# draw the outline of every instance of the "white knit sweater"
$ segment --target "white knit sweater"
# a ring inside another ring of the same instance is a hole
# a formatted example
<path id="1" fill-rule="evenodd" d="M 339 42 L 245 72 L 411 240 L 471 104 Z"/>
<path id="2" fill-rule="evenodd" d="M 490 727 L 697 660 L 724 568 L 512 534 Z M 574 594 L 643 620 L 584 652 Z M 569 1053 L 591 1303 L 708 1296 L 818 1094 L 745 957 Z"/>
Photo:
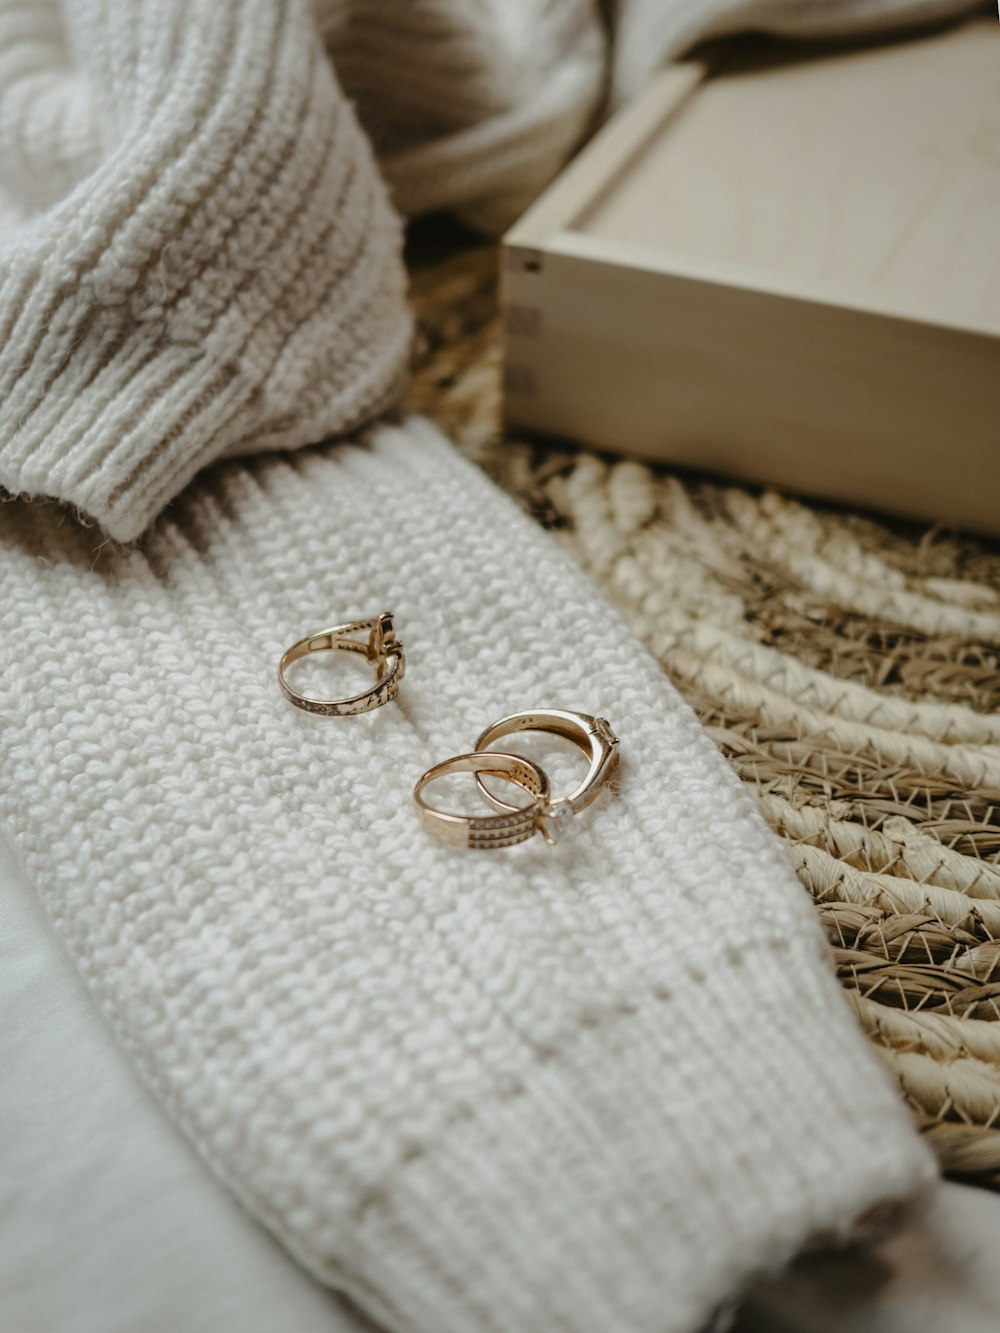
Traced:
<path id="1" fill-rule="evenodd" d="M 211 1165 L 319 1278 L 343 1288 L 391 1329 L 439 1333 L 479 1330 L 694 1330 L 759 1269 L 783 1265 L 808 1237 L 846 1234 L 869 1206 L 904 1197 L 929 1173 L 929 1161 L 840 996 L 812 910 L 775 840 L 687 707 L 569 561 L 427 425 L 411 420 L 364 443 L 213 470 L 133 550 L 115 551 L 53 506 L 9 508 L 3 531 L 2 746 L 9 773 L 0 806 L 52 916 L 100 1003 L 155 1091 Z M 410 788 L 430 763 L 469 748 L 483 725 L 520 707 L 544 704 L 607 713 L 622 741 L 621 790 L 575 820 L 570 841 L 478 856 L 437 843 L 414 820 Z M 398 703 L 366 717 L 326 720 L 292 709 L 275 684 L 280 650 L 310 624 L 383 606 L 393 607 L 410 663 Z"/>
<path id="2" fill-rule="evenodd" d="M 816 923 L 780 848 L 678 694 L 565 558 L 424 422 L 409 420 L 348 443 L 203 468 L 216 455 L 304 445 L 376 414 L 399 379 L 407 337 L 397 227 L 355 118 L 339 93 L 310 12 L 301 0 L 235 0 L 221 5 L 79 0 L 63 7 L 0 0 L 0 116 L 8 222 L 0 253 L 0 483 L 11 493 L 56 497 L 0 509 L 0 813 L 82 975 L 151 1087 L 211 1167 L 306 1266 L 393 1329 L 437 1333 L 477 1330 L 695 1330 L 760 1270 L 779 1267 L 809 1240 L 849 1235 L 871 1208 L 909 1197 L 931 1164 L 840 998 Z M 427 3 L 326 7 L 322 22 L 401 183 L 406 161 L 442 164 L 419 198 L 490 211 L 482 148 L 461 126 L 489 125 L 516 148 L 498 160 L 497 208 L 516 194 L 506 168 L 524 150 L 519 83 L 506 102 L 490 70 L 522 51 L 537 75 L 574 31 L 580 71 L 603 41 L 584 4 L 527 5 L 553 43 L 530 44 L 506 7 Z M 622 738 L 621 788 L 575 822 L 571 842 L 479 857 L 434 843 L 414 821 L 409 791 L 424 767 L 469 746 L 488 721 L 531 705 L 606 713 Z M 393 608 L 410 662 L 400 701 L 369 716 L 326 721 L 292 710 L 276 688 L 277 655 L 308 627 Z M 415 53 L 412 87 L 388 57 L 386 103 L 402 121 L 376 127 L 378 43 Z M 538 149 L 558 156 L 572 140 L 568 93 Z M 426 108 L 406 147 L 407 99 Z M 575 105 L 585 120 L 595 87 Z"/>

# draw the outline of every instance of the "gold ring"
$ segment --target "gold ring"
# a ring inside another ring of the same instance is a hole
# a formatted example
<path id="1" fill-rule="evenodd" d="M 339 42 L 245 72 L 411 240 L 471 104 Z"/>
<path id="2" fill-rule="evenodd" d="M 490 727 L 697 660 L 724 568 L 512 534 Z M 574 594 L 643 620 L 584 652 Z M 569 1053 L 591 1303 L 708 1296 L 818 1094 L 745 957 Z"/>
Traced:
<path id="1" fill-rule="evenodd" d="M 449 844 L 479 850 L 490 850 L 510 847 L 526 840 L 539 830 L 548 838 L 545 820 L 550 811 L 549 799 L 550 783 L 547 775 L 535 762 L 520 756 L 499 752 L 484 754 L 469 754 L 457 756 L 436 765 L 423 774 L 415 786 L 413 795 L 418 814 L 424 827 Z M 534 797 L 530 803 L 522 807 L 512 805 L 504 813 L 481 816 L 465 816 L 440 811 L 429 805 L 423 796 L 424 788 L 442 777 L 461 772 L 484 773 L 513 782 Z"/>
<path id="2" fill-rule="evenodd" d="M 318 631 L 299 640 L 282 654 L 278 670 L 279 683 L 284 694 L 295 706 L 308 712 L 325 716 L 343 716 L 361 714 L 375 709 L 395 698 L 406 669 L 402 643 L 395 636 L 392 613 L 384 612 L 374 617 Z M 344 651 L 364 654 L 376 667 L 377 681 L 371 688 L 354 696 L 335 700 L 314 699 L 299 694 L 287 683 L 286 672 L 290 666 L 311 654 L 329 651 Z M 359 634 L 368 636 L 362 639 L 352 637 Z"/>
<path id="3" fill-rule="evenodd" d="M 619 741 L 606 719 L 565 710 L 532 710 L 510 715 L 491 725 L 478 738 L 475 748 L 477 752 L 488 751 L 488 747 L 501 738 L 520 731 L 538 730 L 555 734 L 569 741 L 587 754 L 591 760 L 588 771 L 580 785 L 567 796 L 556 801 L 551 808 L 547 834 L 552 839 L 556 837 L 556 830 L 563 831 L 565 817 L 585 809 L 597 796 L 617 765 L 619 756 Z M 482 795 L 499 811 L 509 811 L 515 808 L 491 791 L 477 772 L 476 781 Z"/>

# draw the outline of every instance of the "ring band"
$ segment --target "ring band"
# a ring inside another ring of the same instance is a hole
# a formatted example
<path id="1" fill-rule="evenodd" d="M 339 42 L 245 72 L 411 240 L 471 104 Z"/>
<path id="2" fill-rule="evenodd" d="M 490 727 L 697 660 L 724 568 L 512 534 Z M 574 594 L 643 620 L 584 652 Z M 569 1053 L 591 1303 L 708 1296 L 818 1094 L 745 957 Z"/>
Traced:
<path id="1" fill-rule="evenodd" d="M 423 774 L 415 786 L 413 795 L 418 814 L 424 827 L 451 845 L 479 850 L 493 850 L 512 846 L 527 840 L 537 831 L 546 832 L 542 821 L 549 811 L 550 782 L 547 775 L 535 762 L 520 756 L 499 752 L 484 754 L 475 753 L 457 756 L 436 765 Z M 515 783 L 534 797 L 528 805 L 521 807 L 512 805 L 505 813 L 481 816 L 465 816 L 439 811 L 427 803 L 422 793 L 430 784 L 443 777 L 462 772 L 485 773 Z"/>
<path id="2" fill-rule="evenodd" d="M 488 751 L 488 747 L 501 738 L 520 731 L 538 730 L 555 734 L 569 741 L 589 756 L 590 766 L 582 782 L 567 797 L 559 799 L 555 806 L 556 813 L 562 813 L 566 808 L 574 814 L 586 808 L 597 796 L 617 765 L 619 756 L 619 741 L 606 719 L 565 710 L 532 710 L 510 715 L 491 725 L 479 737 L 475 746 L 477 752 Z M 482 795 L 499 811 L 509 811 L 516 808 L 492 792 L 477 772 L 476 781 Z"/>
<path id="3" fill-rule="evenodd" d="M 279 683 L 286 697 L 297 707 L 311 713 L 326 716 L 349 716 L 372 711 L 395 698 L 405 671 L 403 645 L 395 636 L 392 613 L 384 612 L 374 617 L 318 631 L 299 640 L 282 654 L 278 670 Z M 377 679 L 374 686 L 356 695 L 336 700 L 320 700 L 301 695 L 290 686 L 286 678 L 287 669 L 310 654 L 328 651 L 345 651 L 364 654 L 376 667 Z M 352 637 L 366 634 L 368 639 Z"/>

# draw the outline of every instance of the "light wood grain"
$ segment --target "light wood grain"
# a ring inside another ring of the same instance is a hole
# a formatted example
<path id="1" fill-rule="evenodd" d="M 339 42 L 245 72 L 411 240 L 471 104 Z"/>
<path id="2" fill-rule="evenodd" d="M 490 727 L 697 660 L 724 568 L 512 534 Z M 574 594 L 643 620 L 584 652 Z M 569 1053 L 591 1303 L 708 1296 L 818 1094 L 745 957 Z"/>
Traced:
<path id="1" fill-rule="evenodd" d="M 811 53 L 748 42 L 725 67 L 675 69 L 604 132 L 507 238 L 505 281 L 508 356 L 507 413 L 511 425 L 894 512 L 1000 533 L 1000 32 L 991 20 L 974 20 L 956 29 L 897 44 Z"/>
<path id="2" fill-rule="evenodd" d="M 820 282 L 869 305 L 939 312 L 939 317 L 1000 332 L 1000 30 L 993 20 L 980 20 L 945 33 L 890 45 L 806 55 L 801 49 L 748 41 L 736 57 L 706 78 L 696 96 L 687 98 L 665 132 L 656 133 L 575 226 L 589 235 L 658 248 L 707 265 L 727 261 L 759 276 Z"/>

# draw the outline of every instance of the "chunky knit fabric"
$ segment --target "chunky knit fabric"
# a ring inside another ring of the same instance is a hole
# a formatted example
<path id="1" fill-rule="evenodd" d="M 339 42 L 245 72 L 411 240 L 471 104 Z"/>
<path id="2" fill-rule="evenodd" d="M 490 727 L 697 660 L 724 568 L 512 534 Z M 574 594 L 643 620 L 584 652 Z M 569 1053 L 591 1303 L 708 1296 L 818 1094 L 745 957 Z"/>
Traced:
<path id="1" fill-rule="evenodd" d="M 685 704 L 575 569 L 427 425 L 411 420 L 363 444 L 215 470 L 131 551 L 114 550 L 55 508 L 12 507 L 4 516 L 0 623 L 4 784 L 0 808 L 50 912 L 103 1009 L 157 1093 L 214 1168 L 321 1280 L 340 1286 L 391 1329 L 439 1333 L 497 1330 L 694 1330 L 757 1270 L 780 1266 L 810 1237 L 847 1234 L 869 1207 L 904 1197 L 929 1174 L 929 1160 L 839 994 L 818 926 L 781 850 Z M 576 818 L 569 841 L 481 855 L 445 847 L 420 829 L 411 806 L 411 786 L 430 763 L 467 749 L 488 721 L 533 704 L 607 713 L 623 742 L 619 790 Z M 290 707 L 276 685 L 276 658 L 307 626 L 391 606 L 409 655 L 400 701 L 366 717 L 321 720 Z"/>
<path id="2" fill-rule="evenodd" d="M 779 1266 L 811 1238 L 847 1235 L 870 1208 L 909 1196 L 931 1168 L 837 993 L 817 927 L 779 847 L 659 669 L 551 545 L 426 425 L 410 419 L 361 443 L 204 466 L 221 455 L 303 446 L 372 417 L 393 393 L 408 340 L 395 215 L 321 45 L 324 33 L 384 153 L 399 195 L 416 207 L 453 202 L 495 220 L 565 152 L 599 100 L 601 29 L 576 3 L 307 5 L 304 0 L 230 0 L 224 4 L 0 0 L 0 73 L 5 233 L 0 248 L 0 484 L 14 497 L 0 512 L 0 813 L 82 975 L 148 1082 L 212 1168 L 321 1280 L 340 1286 L 391 1329 L 437 1333 L 500 1330 L 694 1330 L 757 1270 Z M 537 705 L 607 713 L 624 742 L 620 790 L 588 811 L 556 852 L 536 843 L 492 859 L 441 847 L 419 829 L 409 803 L 413 781 L 503 713 Z M 410 660 L 400 701 L 369 716 L 328 721 L 291 709 L 274 679 L 278 653 L 310 626 L 394 609 Z M 198 473 L 135 546 L 107 541 L 132 538 Z M 384 41 L 386 93 L 380 100 L 377 50 Z M 413 81 L 403 80 L 402 42 L 413 52 Z M 506 89 L 498 71 L 532 70 Z M 559 81 L 561 42 L 574 69 Z"/>
<path id="3" fill-rule="evenodd" d="M 305 0 L 229 0 L 223 4 L 72 0 L 66 29 L 58 23 L 58 4 L 2 2 L 0 15 L 0 180 L 21 221 L 0 238 L 0 481 L 10 493 L 56 496 L 94 518 L 116 539 L 132 539 L 207 462 L 223 453 L 299 446 L 376 416 L 397 389 L 409 339 L 397 223 L 352 110 L 337 89 Z"/>

